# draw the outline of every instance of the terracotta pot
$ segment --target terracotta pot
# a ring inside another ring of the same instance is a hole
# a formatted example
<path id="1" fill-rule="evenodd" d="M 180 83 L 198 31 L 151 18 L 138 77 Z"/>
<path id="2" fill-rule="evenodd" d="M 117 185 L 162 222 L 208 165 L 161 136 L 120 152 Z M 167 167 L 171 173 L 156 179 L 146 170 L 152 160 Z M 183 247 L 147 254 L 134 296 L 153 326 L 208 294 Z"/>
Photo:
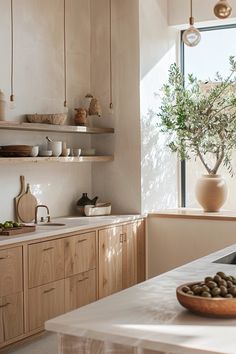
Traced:
<path id="1" fill-rule="evenodd" d="M 196 187 L 196 196 L 197 200 L 206 212 L 218 212 L 225 202 L 227 198 L 227 186 L 225 180 L 219 175 L 203 175 L 198 181 Z"/>

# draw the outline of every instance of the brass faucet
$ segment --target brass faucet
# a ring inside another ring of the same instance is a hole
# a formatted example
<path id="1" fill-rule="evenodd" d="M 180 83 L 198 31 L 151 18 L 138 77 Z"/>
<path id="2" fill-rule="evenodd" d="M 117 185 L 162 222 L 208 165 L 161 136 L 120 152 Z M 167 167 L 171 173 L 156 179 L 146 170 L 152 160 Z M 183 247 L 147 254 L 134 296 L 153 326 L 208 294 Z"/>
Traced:
<path id="1" fill-rule="evenodd" d="M 35 224 L 39 223 L 38 222 L 37 217 L 38 219 L 38 209 L 41 208 L 46 208 L 47 212 L 47 222 L 49 223 L 51 219 L 50 217 L 49 208 L 45 205 L 37 205 L 35 208 Z"/>

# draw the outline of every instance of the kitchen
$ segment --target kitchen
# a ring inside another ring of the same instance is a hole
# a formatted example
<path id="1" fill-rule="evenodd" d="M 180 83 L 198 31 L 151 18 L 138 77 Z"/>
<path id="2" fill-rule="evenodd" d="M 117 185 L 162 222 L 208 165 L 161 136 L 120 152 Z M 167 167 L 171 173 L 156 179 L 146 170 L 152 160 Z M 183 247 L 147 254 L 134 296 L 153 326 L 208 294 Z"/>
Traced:
<path id="1" fill-rule="evenodd" d="M 165 147 L 165 139 L 157 139 L 154 122 L 146 113 L 149 108 L 155 108 L 154 95 L 168 78 L 168 67 L 175 61 L 179 51 L 180 30 L 186 28 L 189 15 L 189 1 L 157 0 L 138 1 L 76 0 L 66 1 L 66 87 L 64 60 L 64 2 L 60 0 L 46 1 L 14 1 L 14 68 L 13 73 L 14 107 L 10 110 L 9 99 L 11 92 L 11 1 L 0 0 L 1 36 L 4 52 L 1 58 L 1 86 L 7 102 L 5 116 L 7 121 L 0 124 L 0 134 L 1 146 L 12 144 L 47 147 L 47 136 L 54 141 L 66 142 L 68 149 L 95 149 L 96 154 L 92 156 L 1 158 L 1 203 L 0 208 L 1 222 L 15 219 L 14 199 L 20 192 L 20 176 L 24 176 L 38 205 L 47 205 L 52 222 L 66 225 L 52 226 L 36 226 L 37 231 L 15 237 L 1 237 L 0 252 L 16 252 L 14 267 L 10 261 L 7 266 L 18 280 L 15 289 L 1 292 L 2 298 L 20 293 L 24 313 L 22 323 L 17 328 L 18 334 L 7 340 L 0 340 L 3 352 L 24 352 L 57 353 L 56 336 L 48 335 L 37 338 L 44 326 L 39 316 L 28 316 L 38 307 L 32 299 L 37 299 L 36 290 L 48 291 L 56 286 L 58 294 L 64 293 L 65 283 L 69 284 L 67 289 L 72 289 L 74 283 L 69 280 L 81 281 L 85 279 L 85 286 L 81 293 L 81 305 L 67 300 L 67 310 L 56 300 L 57 308 L 54 313 L 51 306 L 45 306 L 46 320 L 85 304 L 84 293 L 91 289 L 89 302 L 166 272 L 191 261 L 222 249 L 235 243 L 234 229 L 236 212 L 230 212 L 233 196 L 220 214 L 204 213 L 199 209 L 186 212 L 176 210 L 181 204 L 179 159 Z M 24 120 L 26 115 L 65 112 L 65 99 L 69 109 L 67 120 L 63 127 L 51 126 L 45 131 L 40 128 L 19 128 L 18 123 Z M 88 116 L 89 129 L 95 128 L 96 133 L 81 133 L 83 126 L 75 126 L 75 109 L 84 106 L 88 92 L 98 99 L 103 115 Z M 98 202 L 112 205 L 112 215 L 104 217 L 80 217 L 77 203 L 85 191 L 91 200 L 98 196 Z M 217 20 L 212 12 L 215 1 L 207 1 L 202 9 L 197 0 L 193 4 L 197 23 L 203 25 L 221 25 L 223 20 Z M 53 247 L 45 257 L 40 274 L 40 264 L 35 261 L 41 248 L 46 249 Z M 86 248 L 77 249 L 83 262 L 73 267 L 77 243 Z M 223 24 L 234 24 L 236 4 L 231 0 L 232 14 Z M 44 207 L 38 210 L 38 220 L 47 217 L 48 213 Z M 113 259 L 114 267 L 109 267 L 110 250 L 121 256 Z M 192 280 L 183 274 L 179 284 Z M 99 282 L 99 276 L 110 280 L 112 284 Z M 30 337 L 30 341 L 21 345 L 21 341 Z M 170 350 L 156 346 L 157 350 Z M 55 251 L 53 263 L 50 256 Z M 179 312 L 181 307 L 175 299 Z M 98 133 L 100 127 L 104 133 Z"/>

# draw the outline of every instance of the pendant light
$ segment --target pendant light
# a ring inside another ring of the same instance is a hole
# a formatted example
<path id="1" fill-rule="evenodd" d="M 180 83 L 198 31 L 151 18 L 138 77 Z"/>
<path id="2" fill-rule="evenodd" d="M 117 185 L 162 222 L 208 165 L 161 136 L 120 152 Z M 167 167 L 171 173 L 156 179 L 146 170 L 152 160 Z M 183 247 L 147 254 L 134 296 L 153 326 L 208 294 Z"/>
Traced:
<path id="1" fill-rule="evenodd" d="M 109 0 L 109 60 L 110 78 L 110 102 L 109 106 L 111 111 L 113 112 L 113 74 L 112 51 L 112 0 Z"/>
<path id="2" fill-rule="evenodd" d="M 190 0 L 190 15 L 189 22 L 190 26 L 188 29 L 184 31 L 183 36 L 183 40 L 186 45 L 192 47 L 197 46 L 201 39 L 201 35 L 199 31 L 194 25 L 193 9 L 192 0 Z"/>
<path id="3" fill-rule="evenodd" d="M 10 109 L 14 109 L 15 107 L 14 88 L 14 13 L 13 0 L 11 0 L 10 5 L 10 13 L 11 31 L 11 85 L 10 104 Z"/>
<path id="4" fill-rule="evenodd" d="M 64 112 L 67 113 L 68 113 L 67 100 L 67 50 L 66 33 L 66 0 L 63 0 L 64 4 L 63 19 L 63 47 L 64 65 Z"/>
<path id="5" fill-rule="evenodd" d="M 229 4 L 227 0 L 219 0 L 215 6 L 214 8 L 214 12 L 215 16 L 221 19 L 224 19 L 230 16 L 232 11 L 232 7 Z"/>

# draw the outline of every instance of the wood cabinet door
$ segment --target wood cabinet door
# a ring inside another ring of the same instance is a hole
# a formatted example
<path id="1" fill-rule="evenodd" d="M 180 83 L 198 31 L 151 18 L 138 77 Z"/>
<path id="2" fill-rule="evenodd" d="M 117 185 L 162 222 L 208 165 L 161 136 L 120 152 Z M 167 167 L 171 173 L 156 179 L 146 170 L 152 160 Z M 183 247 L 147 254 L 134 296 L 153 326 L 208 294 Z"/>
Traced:
<path id="1" fill-rule="evenodd" d="M 90 270 L 90 271 L 82 273 L 66 279 L 65 282 L 65 311 L 67 312 L 86 305 L 95 301 L 96 299 L 96 270 Z"/>
<path id="2" fill-rule="evenodd" d="M 10 294 L 21 292 L 23 287 L 22 275 L 23 271 L 22 256 L 22 247 L 18 247 L 5 250 L 1 250 L 0 253 L 0 296 L 4 296 Z"/>
<path id="3" fill-rule="evenodd" d="M 29 246 L 29 288 L 35 287 L 55 281 L 64 278 L 64 239 L 59 239 L 61 240 L 56 240 L 34 244 Z"/>
<path id="4" fill-rule="evenodd" d="M 122 260 L 123 268 L 122 281 L 123 285 L 123 289 L 125 289 L 134 285 L 137 284 L 137 265 L 138 260 L 137 247 L 137 223 L 132 223 L 123 226 L 122 234 L 123 244 L 123 262 Z"/>
<path id="5" fill-rule="evenodd" d="M 4 342 L 4 335 L 3 322 L 3 318 L 2 314 L 3 310 L 3 306 L 2 297 L 0 297 L 0 344 Z"/>
<path id="6" fill-rule="evenodd" d="M 136 222 L 137 228 L 136 227 L 137 233 L 137 254 L 138 258 L 137 269 L 137 281 L 138 283 L 142 282 L 146 280 L 146 246 L 145 227 L 145 220 L 141 220 Z"/>
<path id="7" fill-rule="evenodd" d="M 65 276 L 67 277 L 81 273 L 96 268 L 96 243 L 95 232 L 86 233 L 81 235 L 75 236 L 70 237 L 65 240 Z"/>
<path id="8" fill-rule="evenodd" d="M 16 294 L 4 296 L 2 299 L 2 319 L 3 325 L 4 341 L 7 341 L 11 339 L 19 336 L 23 334 L 23 293 L 21 292 Z"/>
<path id="9" fill-rule="evenodd" d="M 46 321 L 52 318 L 60 315 L 64 313 L 64 279 L 56 282 L 45 285 L 35 288 L 29 289 L 29 302 L 28 311 L 29 327 L 30 331 L 40 328 L 43 328 L 45 321 Z"/>
<path id="10" fill-rule="evenodd" d="M 102 230 L 99 231 L 99 299 L 122 290 L 122 227 L 118 226 Z"/>

